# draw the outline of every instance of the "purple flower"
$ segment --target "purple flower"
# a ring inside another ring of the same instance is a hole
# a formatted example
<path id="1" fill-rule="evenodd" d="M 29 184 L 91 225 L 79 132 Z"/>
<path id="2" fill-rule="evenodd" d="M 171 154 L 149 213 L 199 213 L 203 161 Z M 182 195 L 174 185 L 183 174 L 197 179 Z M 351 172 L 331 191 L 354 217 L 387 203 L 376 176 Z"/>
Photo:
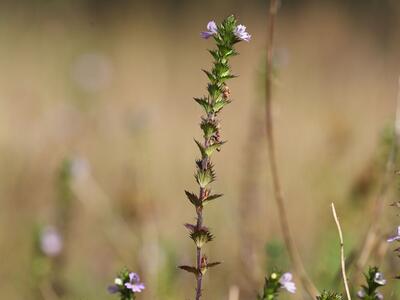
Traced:
<path id="1" fill-rule="evenodd" d="M 58 255 L 61 252 L 63 245 L 62 239 L 58 231 L 53 227 L 47 227 L 42 231 L 41 235 L 40 244 L 41 249 L 45 255 L 53 257 Z"/>
<path id="2" fill-rule="evenodd" d="M 119 292 L 119 287 L 116 285 L 112 285 L 108 287 L 108 292 L 112 294 L 116 294 L 115 293 Z"/>
<path id="3" fill-rule="evenodd" d="M 243 40 L 247 42 L 249 42 L 251 38 L 251 35 L 247 32 L 246 31 L 246 26 L 242 25 L 238 25 L 234 30 L 234 34 L 239 40 Z"/>
<path id="4" fill-rule="evenodd" d="M 357 296 L 361 299 L 364 299 L 366 297 L 366 293 L 365 293 L 364 289 L 362 289 L 357 292 Z"/>
<path id="5" fill-rule="evenodd" d="M 131 290 L 133 291 L 131 292 L 140 292 L 145 288 L 144 284 L 140 282 L 140 278 L 139 278 L 138 274 L 132 272 L 130 273 L 129 274 L 129 279 L 130 279 L 128 283 L 125 283 L 125 287 Z"/>
<path id="6" fill-rule="evenodd" d="M 207 39 L 212 36 L 216 34 L 217 34 L 218 30 L 217 26 L 215 22 L 216 21 L 209 21 L 207 25 L 207 30 L 209 31 L 204 31 L 200 34 L 202 38 Z"/>
<path id="7" fill-rule="evenodd" d="M 398 226 L 397 231 L 397 235 L 392 237 L 388 239 L 387 238 L 387 242 L 391 243 L 392 242 L 400 240 L 400 226 Z"/>
<path id="8" fill-rule="evenodd" d="M 118 291 L 119 293 L 120 288 L 123 284 L 123 283 L 122 279 L 121 279 L 117 277 L 118 278 L 115 278 L 114 282 L 115 284 L 108 287 L 108 291 L 113 294 L 117 293 Z"/>
<path id="9" fill-rule="evenodd" d="M 296 289 L 295 283 L 292 280 L 293 277 L 291 273 L 287 272 L 288 273 L 285 273 L 280 277 L 279 282 L 281 284 L 282 288 L 286 289 L 287 291 L 291 293 L 295 293 Z"/>
<path id="10" fill-rule="evenodd" d="M 379 292 L 377 292 L 375 296 L 377 300 L 383 300 L 384 299 L 383 295 Z"/>

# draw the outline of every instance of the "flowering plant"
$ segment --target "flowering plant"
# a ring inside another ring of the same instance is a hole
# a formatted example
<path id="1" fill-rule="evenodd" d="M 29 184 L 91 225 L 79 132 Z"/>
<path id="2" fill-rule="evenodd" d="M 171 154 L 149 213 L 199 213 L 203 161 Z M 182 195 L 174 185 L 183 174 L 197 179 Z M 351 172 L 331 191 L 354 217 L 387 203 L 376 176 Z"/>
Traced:
<path id="1" fill-rule="evenodd" d="M 203 209 L 205 205 L 216 199 L 220 198 L 223 194 L 212 194 L 209 186 L 215 179 L 215 174 L 214 167 L 211 161 L 211 156 L 215 151 L 219 151 L 224 143 L 221 139 L 220 130 L 221 128 L 218 116 L 224 107 L 231 102 L 230 95 L 230 91 L 227 85 L 227 80 L 235 77 L 231 72 L 229 61 L 231 57 L 239 54 L 234 50 L 234 45 L 241 41 L 249 41 L 251 37 L 246 31 L 246 27 L 242 25 L 238 25 L 234 16 L 228 16 L 219 26 L 212 20 L 207 25 L 207 31 L 201 32 L 201 37 L 205 39 L 213 37 L 216 44 L 217 48 L 209 51 L 214 60 L 211 71 L 203 70 L 209 80 L 207 88 L 208 95 L 194 99 L 204 110 L 204 114 L 201 118 L 200 128 L 203 132 L 203 142 L 195 140 L 200 152 L 200 159 L 196 160 L 196 167 L 195 178 L 199 188 L 198 194 L 187 191 L 185 191 L 187 198 L 194 207 L 197 216 L 197 220 L 196 224 L 184 224 L 189 231 L 190 238 L 194 241 L 196 248 L 196 262 L 195 266 L 182 265 L 180 268 L 195 275 L 197 283 L 195 299 L 200 299 L 202 290 L 202 278 L 209 268 L 220 264 L 220 262 L 215 262 L 209 263 L 207 258 L 202 251 L 203 246 L 214 238 L 209 229 L 203 223 Z"/>
<path id="2" fill-rule="evenodd" d="M 358 291 L 357 295 L 360 299 L 371 300 L 381 300 L 383 299 L 383 295 L 378 291 L 377 290 L 378 288 L 384 286 L 386 283 L 386 279 L 384 279 L 383 275 L 379 270 L 377 267 L 370 267 L 367 273 L 365 274 L 364 274 L 366 281 L 366 285 L 362 285 L 360 290 Z"/>
<path id="3" fill-rule="evenodd" d="M 262 295 L 259 295 L 257 299 L 260 300 L 273 300 L 278 299 L 279 294 L 282 289 L 286 290 L 290 293 L 295 293 L 296 289 L 295 283 L 292 280 L 293 277 L 291 273 L 287 272 L 283 274 L 279 272 L 273 272 L 270 276 L 266 276 Z"/>
<path id="4" fill-rule="evenodd" d="M 121 271 L 118 275 L 114 280 L 114 284 L 108 287 L 108 291 L 113 294 L 119 294 L 121 300 L 131 300 L 135 299 L 135 294 L 141 292 L 145 289 L 145 285 L 140 281 L 139 275 L 133 272 L 128 272 L 130 271 L 126 270 Z"/>

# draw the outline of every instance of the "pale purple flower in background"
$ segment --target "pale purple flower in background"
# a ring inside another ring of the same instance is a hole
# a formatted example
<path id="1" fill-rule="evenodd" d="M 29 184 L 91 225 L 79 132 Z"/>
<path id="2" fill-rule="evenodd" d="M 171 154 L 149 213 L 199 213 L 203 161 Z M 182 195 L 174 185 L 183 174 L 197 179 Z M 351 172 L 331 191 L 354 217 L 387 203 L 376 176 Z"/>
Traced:
<path id="1" fill-rule="evenodd" d="M 246 26 L 242 25 L 238 25 L 234 30 L 234 34 L 238 39 L 243 40 L 247 42 L 249 42 L 251 38 L 251 35 L 247 32 L 246 31 Z"/>
<path id="2" fill-rule="evenodd" d="M 361 299 L 364 299 L 366 297 L 366 293 L 365 293 L 364 289 L 362 289 L 357 292 L 357 296 Z"/>
<path id="3" fill-rule="evenodd" d="M 108 292 L 112 294 L 116 294 L 115 293 L 119 292 L 119 287 L 116 285 L 112 285 L 108 287 Z"/>
<path id="4" fill-rule="evenodd" d="M 400 240 L 400 226 L 398 226 L 397 231 L 397 235 L 392 237 L 388 239 L 387 238 L 387 242 L 391 243 L 392 242 Z"/>
<path id="5" fill-rule="evenodd" d="M 295 293 L 296 289 L 295 283 L 292 280 L 293 277 L 291 273 L 287 272 L 288 273 L 285 273 L 280 277 L 279 282 L 282 286 L 282 288 L 286 289 L 287 291 L 291 293 Z"/>
<path id="6" fill-rule="evenodd" d="M 385 299 L 384 298 L 383 295 L 379 292 L 377 292 L 375 296 L 376 296 L 376 299 L 381 300 Z"/>
<path id="7" fill-rule="evenodd" d="M 74 179 L 79 180 L 84 180 L 90 177 L 90 167 L 89 162 L 84 158 L 78 157 L 71 159 L 71 173 Z"/>
<path id="8" fill-rule="evenodd" d="M 386 279 L 384 279 L 383 274 L 379 272 L 377 272 L 374 277 L 374 279 L 375 283 L 376 283 L 382 286 L 386 284 Z"/>
<path id="9" fill-rule="evenodd" d="M 132 290 L 134 292 L 140 292 L 145 288 L 144 284 L 140 282 L 140 278 L 139 278 L 138 274 L 132 272 L 128 274 L 130 279 L 129 283 L 125 283 L 125 287 Z"/>
<path id="10" fill-rule="evenodd" d="M 61 237 L 58 231 L 53 227 L 47 227 L 42 230 L 40 240 L 40 245 L 41 249 L 45 255 L 53 257 L 53 256 L 57 256 L 61 251 L 63 246 L 63 242 Z"/>
<path id="11" fill-rule="evenodd" d="M 118 292 L 120 288 L 123 284 L 123 283 L 122 279 L 121 279 L 117 277 L 114 281 L 114 285 L 112 285 L 108 287 L 108 291 L 113 294 Z"/>
<path id="12" fill-rule="evenodd" d="M 207 39 L 212 36 L 216 34 L 217 34 L 218 30 L 217 26 L 215 22 L 216 21 L 209 21 L 207 25 L 207 30 L 209 31 L 204 31 L 200 34 L 202 38 Z"/>

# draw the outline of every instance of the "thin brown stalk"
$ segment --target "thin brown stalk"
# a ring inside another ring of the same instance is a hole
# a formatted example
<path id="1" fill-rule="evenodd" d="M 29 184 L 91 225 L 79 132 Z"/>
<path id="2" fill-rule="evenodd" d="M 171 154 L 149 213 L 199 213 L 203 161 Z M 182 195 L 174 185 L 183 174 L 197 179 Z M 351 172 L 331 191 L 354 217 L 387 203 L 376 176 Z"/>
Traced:
<path id="1" fill-rule="evenodd" d="M 348 281 L 346 273 L 345 255 L 344 252 L 344 244 L 342 231 L 339 220 L 337 216 L 335 208 L 334 203 L 331 203 L 332 211 L 335 222 L 338 230 L 340 241 L 341 262 L 341 265 L 343 280 L 348 300 L 351 300 L 350 289 L 349 291 Z"/>
<path id="2" fill-rule="evenodd" d="M 278 6 L 277 0 L 271 0 L 268 17 L 267 55 L 266 92 L 265 96 L 266 104 L 266 131 L 268 148 L 270 169 L 272 177 L 274 194 L 278 209 L 279 216 L 279 220 L 287 250 L 295 272 L 300 279 L 302 285 L 309 296 L 314 299 L 318 295 L 318 291 L 308 276 L 305 270 L 297 250 L 293 239 L 291 235 L 289 224 L 280 182 L 275 151 L 274 137 L 273 133 L 272 106 L 271 99 L 272 101 L 272 62 L 275 22 Z"/>
<path id="3" fill-rule="evenodd" d="M 258 205 L 259 187 L 257 183 L 259 167 L 260 155 L 259 149 L 262 143 L 260 138 L 264 133 L 264 128 L 262 122 L 263 112 L 259 110 L 259 103 L 254 103 L 244 150 L 245 155 L 241 182 L 238 214 L 239 214 L 238 225 L 238 231 L 242 246 L 239 249 L 239 256 L 242 270 L 240 279 L 241 285 L 241 293 L 244 298 L 248 298 L 255 293 L 253 289 L 258 283 L 258 279 L 261 278 L 259 264 L 257 263 L 256 238 L 257 234 L 252 226 L 249 226 L 254 219 L 254 215 L 257 211 Z"/>

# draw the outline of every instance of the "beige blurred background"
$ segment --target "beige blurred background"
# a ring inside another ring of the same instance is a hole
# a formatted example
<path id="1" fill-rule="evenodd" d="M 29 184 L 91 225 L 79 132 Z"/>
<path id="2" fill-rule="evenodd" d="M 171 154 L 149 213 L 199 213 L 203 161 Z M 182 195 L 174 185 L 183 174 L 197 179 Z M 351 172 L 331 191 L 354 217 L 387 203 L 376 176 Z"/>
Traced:
<path id="1" fill-rule="evenodd" d="M 76 163 L 70 185 L 73 193 L 60 277 L 66 290 L 62 299 L 113 299 L 105 289 L 124 265 L 140 273 L 148 288 L 137 299 L 188 299 L 193 296 L 194 282 L 192 276 L 175 268 L 180 264 L 191 264 L 194 258 L 194 246 L 182 224 L 194 220 L 195 213 L 182 193 L 184 189 L 195 189 L 193 174 L 197 150 L 192 137 L 200 137 L 199 120 L 201 111 L 191 98 L 205 94 L 206 78 L 199 69 L 211 67 L 207 50 L 213 44 L 198 37 L 210 18 L 219 21 L 233 12 L 252 35 L 252 42 L 238 45 L 240 55 L 232 60 L 233 71 L 241 76 L 230 83 L 234 101 L 222 114 L 223 138 L 229 142 L 215 157 L 217 180 L 213 189 L 226 195 L 206 210 L 206 222 L 217 237 L 206 250 L 211 260 L 221 260 L 225 263 L 206 275 L 204 299 L 227 299 L 232 286 L 239 287 L 243 299 L 251 299 L 262 286 L 264 273 L 274 267 L 291 270 L 283 244 L 272 194 L 263 129 L 263 73 L 268 1 L 70 1 L 62 0 L 2 1 L 0 7 L 0 299 L 59 299 L 55 292 L 36 285 L 52 278 L 36 279 L 31 270 L 35 260 L 33 227 L 57 223 L 58 206 L 57 173 L 66 157 Z M 330 288 L 339 265 L 337 234 L 328 205 L 334 200 L 341 218 L 348 250 L 359 244 L 370 222 L 370 214 L 383 172 L 386 152 L 381 133 L 393 123 L 400 70 L 400 3 L 396 1 L 292 1 L 283 1 L 278 15 L 275 58 L 274 112 L 278 157 L 290 220 L 298 247 L 310 275 L 321 289 Z M 382 221 L 382 235 L 388 235 L 397 224 L 396 212 L 385 205 Z M 395 273 L 398 263 L 390 252 L 384 264 L 388 278 Z M 396 196 L 395 184 L 386 199 L 388 205 Z"/>

